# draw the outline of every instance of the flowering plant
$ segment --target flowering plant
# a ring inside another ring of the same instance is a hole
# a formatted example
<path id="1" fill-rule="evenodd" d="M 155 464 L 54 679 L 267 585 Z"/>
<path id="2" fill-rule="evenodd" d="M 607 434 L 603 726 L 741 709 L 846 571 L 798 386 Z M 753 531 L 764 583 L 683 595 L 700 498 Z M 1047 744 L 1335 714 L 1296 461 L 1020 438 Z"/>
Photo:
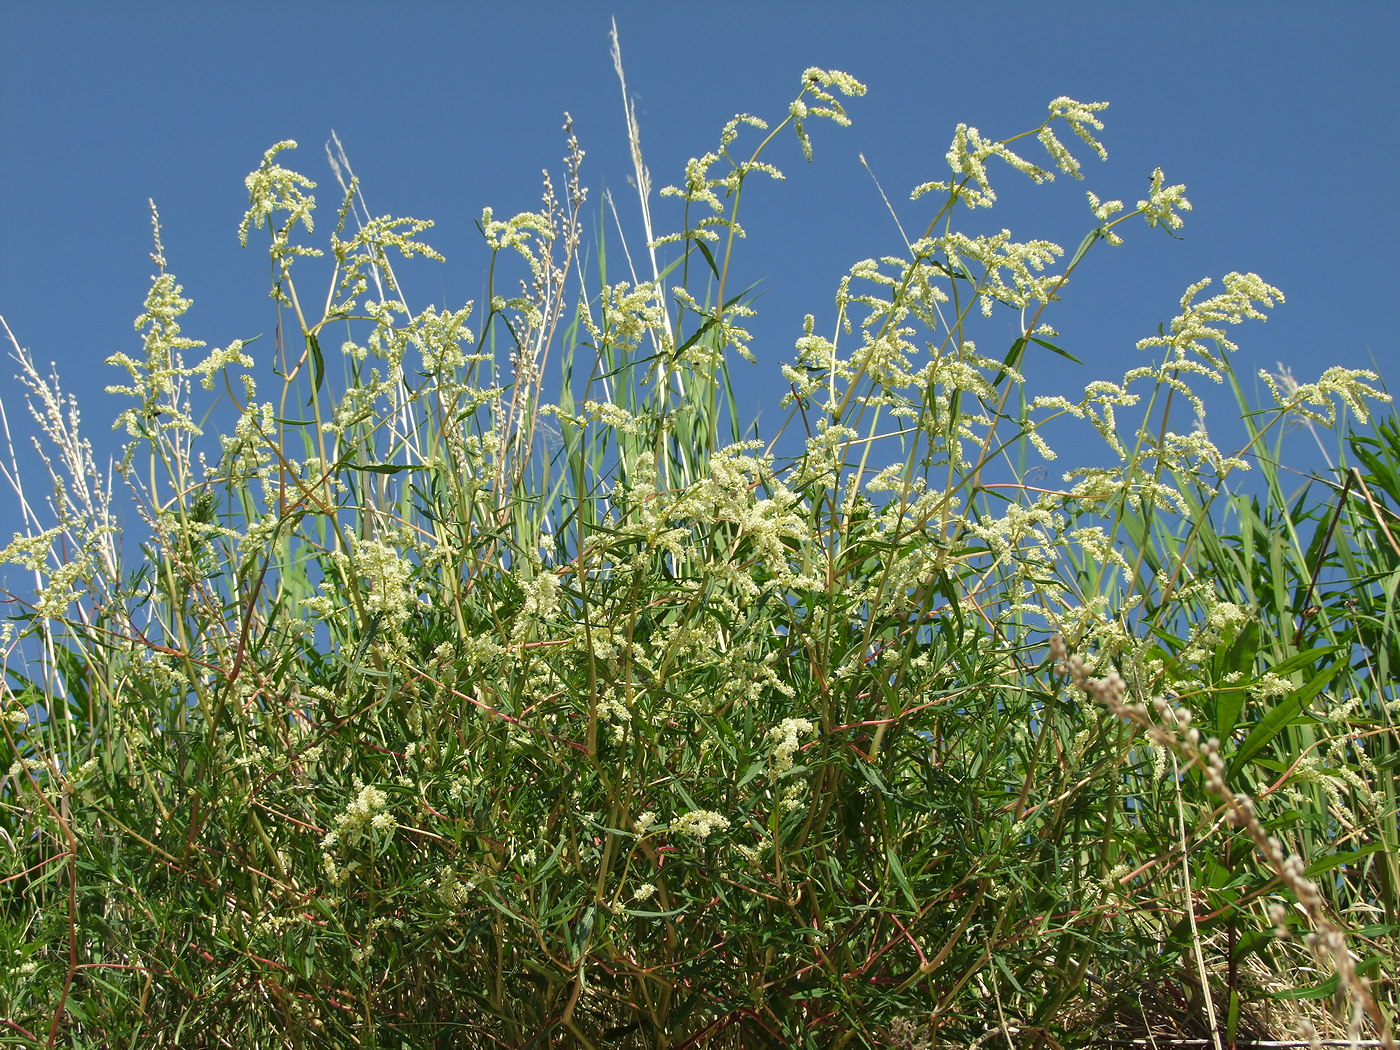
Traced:
<path id="1" fill-rule="evenodd" d="M 1102 104 L 1055 98 L 1037 127 L 1002 140 L 958 124 L 943 175 L 913 190 L 924 232 L 888 256 L 857 262 L 840 282 L 825 335 L 810 315 L 782 372 L 802 434 L 784 459 L 737 418 L 729 370 L 756 356 L 751 301 L 729 288 L 741 203 L 785 128 L 810 160 L 817 120 L 841 125 L 864 86 L 845 73 L 807 69 L 778 126 L 741 114 L 660 198 L 677 204 L 678 229 L 657 234 L 634 109 L 626 110 L 643 219 L 642 271 L 571 297 L 585 212 L 581 151 L 570 130 L 561 190 L 547 178 L 539 211 L 478 222 L 492 262 L 483 303 L 414 311 L 390 259 L 435 255 L 422 220 L 369 218 L 343 151 L 335 163 L 342 204 L 317 248 L 315 183 L 283 165 L 293 143 L 277 143 L 250 176 L 241 239 L 268 238 L 279 327 L 271 385 L 250 341 L 203 354 L 178 323 L 189 304 L 157 241 L 138 354 L 124 354 L 121 477 L 149 533 L 134 564 L 117 536 L 109 491 L 56 386 L 15 346 L 51 459 L 55 524 L 16 538 L 2 553 L 37 579 L 6 628 L 0 849 L 5 852 L 3 1038 L 69 1045 L 821 1046 L 1062 1045 L 1124 1023 L 1194 1032 L 1189 1002 L 1217 1045 L 1274 1025 L 1269 996 L 1312 958 L 1271 933 L 1312 925 L 1352 1004 L 1334 1023 L 1389 1040 L 1397 925 L 1393 697 L 1385 671 L 1396 637 L 1367 567 L 1384 561 L 1395 448 L 1356 446 L 1366 465 L 1318 502 L 1285 500 L 1267 441 L 1288 419 L 1331 426 L 1338 404 L 1360 425 L 1383 395 L 1373 374 L 1334 366 L 1310 384 L 1266 376 L 1273 404 L 1247 415 L 1248 447 L 1226 453 L 1205 434 L 1200 381 L 1234 383 L 1231 333 L 1284 298 L 1258 275 L 1233 273 L 1188 287 L 1175 318 L 1138 344 L 1144 362 L 1072 394 L 1027 391 L 1028 355 L 1061 354 L 1051 310 L 1090 253 L 1121 243 L 1134 220 L 1175 231 L 1191 203 L 1158 169 L 1134 208 L 1087 193 L 1087 233 L 1077 248 L 956 230 L 958 210 L 995 207 L 1003 167 L 1036 183 L 1084 175 L 1081 154 L 1104 158 Z M 1023 458 L 1055 459 L 1050 435 L 1079 420 L 1103 450 L 1044 486 L 1028 483 Z M 211 443 L 192 380 L 227 392 L 235 418 Z M 1264 466 L 1266 508 L 1231 486 L 1253 463 Z M 1351 912 L 1373 916 L 1359 963 L 1344 940 Z M 306 294 L 316 264 L 327 268 L 325 297 Z M 1041 655 L 1050 634 L 1070 689 Z"/>

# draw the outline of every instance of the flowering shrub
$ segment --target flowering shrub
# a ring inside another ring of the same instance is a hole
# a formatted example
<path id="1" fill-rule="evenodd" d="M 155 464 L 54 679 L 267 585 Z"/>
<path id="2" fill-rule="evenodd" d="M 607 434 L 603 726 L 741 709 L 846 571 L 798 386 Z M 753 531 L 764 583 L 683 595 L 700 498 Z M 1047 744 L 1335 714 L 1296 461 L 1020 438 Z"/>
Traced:
<path id="1" fill-rule="evenodd" d="M 956 231 L 957 208 L 993 208 L 1003 167 L 1036 183 L 1085 175 L 1076 153 L 1104 157 L 1102 104 L 1055 99 L 1038 127 L 1004 140 L 958 125 L 943 176 L 914 190 L 925 231 L 896 254 L 856 263 L 839 285 L 827 336 L 809 316 L 784 375 L 802 446 L 787 462 L 742 427 L 729 392 L 733 354 L 752 359 L 751 304 L 727 289 L 741 198 L 775 136 L 791 127 L 810 160 L 817 119 L 848 123 L 843 100 L 865 93 L 850 75 L 811 68 L 777 128 L 744 114 L 660 196 L 679 203 L 680 229 L 658 236 L 629 104 L 648 273 L 569 297 L 585 214 L 580 149 L 570 132 L 561 193 L 547 180 L 539 212 L 478 223 L 493 256 L 483 304 L 413 312 L 390 257 L 435 256 L 419 219 L 367 218 L 342 156 L 342 206 L 318 248 L 315 183 L 283 165 L 293 143 L 275 144 L 250 176 L 241 239 L 269 238 L 280 330 L 271 395 L 250 342 L 206 352 L 180 331 L 187 300 L 157 241 L 138 354 L 111 358 L 128 375 L 121 476 L 149 532 L 134 568 L 117 539 L 109 492 L 57 389 L 20 351 L 31 404 L 50 446 L 56 524 L 14 539 L 2 556 L 36 573 L 34 594 L 12 597 L 34 674 L 7 624 L 4 739 L 12 757 L 0 794 L 6 878 L 2 1041 L 75 1046 L 795 1046 L 1062 1045 L 1126 1023 L 1235 1038 L 1284 1024 L 1266 1008 L 1306 957 L 1272 933 L 1309 925 L 1351 999 L 1336 1024 L 1382 1035 L 1394 1004 L 1395 798 L 1368 746 L 1394 758 L 1394 692 L 1363 655 L 1391 646 L 1390 628 L 1361 640 L 1335 612 L 1294 625 L 1299 578 L 1313 604 L 1346 591 L 1330 553 L 1376 542 L 1364 510 L 1380 480 L 1349 482 L 1314 541 L 1296 535 L 1312 505 L 1270 498 L 1293 532 L 1284 539 L 1225 484 L 1259 457 L 1282 420 L 1334 425 L 1337 403 L 1360 422 L 1382 394 L 1372 373 L 1332 367 L 1311 384 L 1275 380 L 1242 453 L 1172 429 L 1202 380 L 1234 382 L 1231 333 L 1283 298 L 1253 273 L 1187 288 L 1176 318 L 1140 343 L 1144 362 L 1073 397 L 1026 391 L 1024 355 L 1058 352 L 1050 309 L 1089 252 L 1121 243 L 1133 221 L 1177 230 L 1191 202 L 1157 170 L 1134 208 L 1087 193 L 1087 234 L 1078 248 Z M 1008 452 L 1055 458 L 1046 433 L 1054 420 L 1081 419 L 1101 437 L 1110 466 L 1070 466 L 1057 486 L 1025 485 Z M 201 431 L 196 381 L 233 399 L 238 418 L 215 442 Z M 1268 543 L 1286 577 L 1266 596 L 1249 552 Z M 1364 914 L 1367 958 L 1349 956 L 1345 932 Z M 1011 316 L 1019 333 L 1009 348 L 984 349 L 996 326 Z M 1075 690 L 1065 690 L 1042 654 L 1050 634 Z M 315 259 L 330 270 L 324 297 L 305 292 Z M 1334 1014 L 1318 1009 L 1305 1020 L 1324 1035 Z M 519 294 L 499 290 L 519 262 Z"/>

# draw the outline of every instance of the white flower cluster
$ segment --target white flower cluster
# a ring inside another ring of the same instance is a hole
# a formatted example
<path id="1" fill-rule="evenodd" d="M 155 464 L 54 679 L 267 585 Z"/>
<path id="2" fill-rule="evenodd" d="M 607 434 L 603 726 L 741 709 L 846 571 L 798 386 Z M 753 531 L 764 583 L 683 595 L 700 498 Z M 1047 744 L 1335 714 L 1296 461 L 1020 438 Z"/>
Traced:
<path id="1" fill-rule="evenodd" d="M 1259 375 L 1268 386 L 1279 407 L 1315 424 L 1331 427 L 1337 422 L 1333 398 L 1343 403 L 1363 425 L 1370 418 L 1365 399 L 1389 402 L 1392 396 L 1369 385 L 1378 379 L 1376 372 L 1333 366 L 1326 369 L 1314 383 L 1300 384 L 1285 370 L 1280 377 L 1261 369 Z"/>
<path id="2" fill-rule="evenodd" d="M 356 860 L 341 866 L 334 852 L 337 848 L 343 849 L 354 844 L 368 832 L 377 831 L 383 833 L 392 832 L 398 825 L 386 810 L 387 796 L 382 790 L 371 785 L 363 785 L 347 804 L 344 810 L 333 818 L 335 827 L 322 838 L 322 865 L 332 885 L 340 886 L 360 866 Z"/>
<path id="3" fill-rule="evenodd" d="M 799 735 L 811 733 L 814 727 L 812 721 L 800 718 L 786 718 L 778 725 L 768 731 L 768 737 L 775 742 L 773 768 L 780 773 L 791 769 L 795 754 L 799 747 Z"/>
<path id="4" fill-rule="evenodd" d="M 1140 351 L 1161 346 L 1170 352 L 1170 365 L 1179 368 L 1191 363 L 1198 364 L 1196 371 L 1217 383 L 1223 381 L 1219 370 L 1224 368 L 1223 355 L 1207 346 L 1212 343 L 1220 351 L 1233 352 L 1239 347 L 1227 337 L 1222 324 L 1238 324 L 1247 319 L 1265 321 L 1267 317 L 1256 304 L 1271 307 L 1286 300 L 1283 293 L 1265 282 L 1256 274 L 1231 272 L 1222 279 L 1224 292 L 1197 302 L 1196 297 L 1213 282 L 1207 277 L 1187 287 L 1180 300 L 1181 313 L 1171 321 L 1170 334 L 1146 338 L 1136 343 Z M 1196 404 L 1198 415 L 1204 409 Z"/>
<path id="5" fill-rule="evenodd" d="M 274 163 L 275 156 L 283 150 L 298 148 L 295 140 L 284 140 L 268 149 L 258 169 L 244 179 L 250 202 L 239 228 L 240 245 L 246 247 L 249 230 L 270 222 L 274 212 L 283 211 L 287 216 L 282 225 L 273 230 L 273 243 L 270 251 L 274 259 L 290 255 L 320 256 L 320 250 L 290 244 L 290 234 L 299 221 L 308 234 L 314 231 L 313 213 L 315 206 L 315 197 L 302 191 L 316 187 L 315 182 L 298 173 Z"/>
<path id="6" fill-rule="evenodd" d="M 365 784 L 347 805 L 344 811 L 335 817 L 336 831 L 332 831 L 327 837 L 337 836 L 337 841 L 343 841 L 353 834 L 368 828 L 383 831 L 391 830 L 395 825 L 393 819 L 384 809 L 387 803 L 387 796 L 381 789 Z"/>
<path id="7" fill-rule="evenodd" d="M 670 831 L 692 837 L 703 843 L 713 832 L 728 830 L 731 821 L 716 812 L 705 810 L 692 810 L 672 822 Z"/>
<path id="8" fill-rule="evenodd" d="M 984 138 L 977 128 L 960 123 L 955 130 L 953 141 L 946 155 L 947 162 L 957 182 L 928 182 L 913 190 L 912 200 L 932 191 L 948 192 L 971 208 L 992 207 L 997 198 L 987 174 L 986 162 L 995 156 L 1037 184 L 1053 180 L 1054 173 L 1026 160 L 1009 148 L 1007 142 Z M 1075 135 L 1089 145 L 1101 159 L 1107 159 L 1107 151 L 1093 133 L 1103 129 L 1103 124 L 1094 114 L 1107 108 L 1108 103 L 1082 103 L 1063 96 L 1050 103 L 1048 119 L 1034 133 L 1058 171 L 1076 178 L 1082 178 L 1081 165 L 1056 135 L 1052 126 L 1055 121 L 1062 120 L 1069 124 Z"/>

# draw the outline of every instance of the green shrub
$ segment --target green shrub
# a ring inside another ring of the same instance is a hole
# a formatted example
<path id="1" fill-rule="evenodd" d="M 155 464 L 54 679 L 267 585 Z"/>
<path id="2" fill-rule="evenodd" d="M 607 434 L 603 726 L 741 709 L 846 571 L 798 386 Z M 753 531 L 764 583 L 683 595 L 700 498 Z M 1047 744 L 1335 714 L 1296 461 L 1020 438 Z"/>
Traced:
<path id="1" fill-rule="evenodd" d="M 250 177 L 244 240 L 269 235 L 280 338 L 217 349 L 192 366 L 178 320 L 189 304 L 162 257 L 140 320 L 144 352 L 111 359 L 126 371 L 122 479 L 149 532 L 133 568 L 115 531 L 112 501 L 58 391 L 20 352 L 31 400 L 50 440 L 57 521 L 3 552 L 39 575 L 5 641 L 38 656 L 40 672 L 7 663 L 0 835 L 6 855 L 0 1043 L 75 1046 L 832 1047 L 1082 1043 L 1115 1025 L 1230 1040 L 1306 1022 L 1380 1033 L 1395 1002 L 1395 825 L 1391 594 L 1399 555 L 1375 494 L 1395 495 L 1395 447 L 1355 446 L 1370 475 L 1289 502 L 1262 439 L 1284 419 L 1340 401 L 1364 423 L 1373 375 L 1333 367 L 1315 385 L 1275 384 L 1275 405 L 1246 417 L 1267 482 L 1262 498 L 1230 489 L 1248 459 L 1171 428 L 1201 380 L 1234 379 L 1227 331 L 1282 297 L 1254 274 L 1188 288 L 1178 317 L 1140 345 L 1146 363 L 1075 398 L 1030 395 L 1020 370 L 1027 354 L 1062 354 L 1048 312 L 1087 253 L 1116 244 L 1130 219 L 1175 230 L 1190 202 L 1158 172 L 1135 209 L 1089 195 L 1092 229 L 1061 268 L 1056 244 L 956 232 L 958 208 L 994 205 L 989 166 L 1004 165 L 1038 182 L 1082 172 L 1065 139 L 1101 157 L 1099 105 L 1057 99 L 1037 128 L 1002 141 L 958 125 L 945 178 L 917 188 L 924 234 L 843 278 L 825 337 L 810 318 L 787 367 L 790 460 L 737 417 L 730 367 L 748 351 L 751 299 L 729 285 L 740 202 L 775 136 L 823 117 L 846 124 L 841 98 L 865 92 L 847 75 L 811 69 L 778 128 L 741 116 L 683 175 L 681 231 L 658 237 L 630 110 L 645 242 L 626 281 L 582 272 L 582 155 L 570 133 L 562 194 L 547 183 L 539 212 L 479 223 L 492 259 L 482 306 L 411 311 L 389 255 L 434 257 L 418 220 L 367 219 L 342 154 L 343 202 L 328 242 L 313 248 L 314 186 L 271 149 Z M 1053 456 L 1042 432 L 1076 417 L 1104 439 L 1098 465 L 1069 470 L 1062 485 L 1025 483 L 1025 460 Z M 201 430 L 203 389 L 221 389 L 238 416 L 216 445 Z M 1012 317 L 1020 334 L 1008 348 L 979 349 L 975 336 Z M 1314 957 L 1273 928 L 1317 932 Z M 1049 158 L 1034 164 L 1011 149 L 1029 135 Z M 320 264 L 328 291 L 308 295 L 306 271 Z M 270 399 L 254 353 L 276 367 Z M 521 294 L 501 291 L 521 263 Z"/>

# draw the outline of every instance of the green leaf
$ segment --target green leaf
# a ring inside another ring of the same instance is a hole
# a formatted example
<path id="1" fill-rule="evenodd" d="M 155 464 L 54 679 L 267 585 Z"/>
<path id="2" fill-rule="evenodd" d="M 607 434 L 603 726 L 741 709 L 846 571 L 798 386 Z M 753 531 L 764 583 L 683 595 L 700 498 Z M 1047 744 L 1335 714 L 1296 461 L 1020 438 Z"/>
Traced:
<path id="1" fill-rule="evenodd" d="M 1299 715 L 1310 701 L 1319 693 L 1341 669 L 1341 664 L 1334 663 L 1317 674 L 1308 684 L 1292 693 L 1258 722 L 1234 755 L 1228 769 L 1228 776 L 1233 777 L 1255 755 L 1266 747 L 1283 729 L 1299 720 Z"/>
<path id="2" fill-rule="evenodd" d="M 488 904 L 523 927 L 533 928 L 529 920 L 518 914 L 507 906 L 493 895 L 488 893 L 484 897 Z"/>
<path id="3" fill-rule="evenodd" d="M 1026 342 L 1025 337 L 1019 337 L 1012 344 L 1003 361 L 1003 366 L 993 379 L 992 385 L 995 389 L 1005 377 L 1008 370 L 1016 367 L 1024 353 Z"/>
<path id="4" fill-rule="evenodd" d="M 571 962 L 577 964 L 587 950 L 596 919 L 596 906 L 590 905 L 585 909 L 574 935 L 571 946 Z"/>
<path id="5" fill-rule="evenodd" d="M 1095 243 L 1104 237 L 1106 231 L 1101 227 L 1097 227 L 1088 233 L 1081 242 L 1065 268 L 1066 274 L 1080 262 Z"/>
<path id="6" fill-rule="evenodd" d="M 919 905 L 916 900 L 910 883 L 893 845 L 887 845 L 886 856 L 889 869 L 911 909 L 917 913 Z"/>
<path id="7" fill-rule="evenodd" d="M 889 798 L 896 797 L 875 768 L 865 761 L 855 763 L 855 770 L 873 787 L 882 795 Z"/>
<path id="8" fill-rule="evenodd" d="M 1243 689 L 1231 689 L 1218 694 L 1216 701 L 1216 736 L 1222 740 L 1227 739 L 1234 730 L 1239 721 L 1239 717 L 1244 708 L 1248 693 Z"/>
<path id="9" fill-rule="evenodd" d="M 1212 671 L 1215 681 L 1226 681 L 1233 675 L 1242 678 L 1253 673 L 1262 631 L 1257 621 L 1250 621 L 1240 632 L 1232 644 L 1222 652 L 1216 653 L 1212 661 Z M 1216 734 L 1220 740 L 1228 739 L 1235 730 L 1247 699 L 1247 687 L 1221 690 L 1216 699 Z"/>
<path id="10" fill-rule="evenodd" d="M 675 355 L 677 358 L 682 353 L 691 348 L 715 323 L 715 318 L 711 315 L 702 325 L 677 348 Z"/>
<path id="11" fill-rule="evenodd" d="M 1306 667 L 1314 666 L 1323 658 L 1337 653 L 1337 646 L 1320 646 L 1303 651 L 1285 659 L 1270 669 L 1274 674 L 1285 675 Z"/>
<path id="12" fill-rule="evenodd" d="M 1076 364 L 1082 364 L 1082 361 L 1061 348 L 1052 344 L 1045 340 L 1032 335 L 1028 338 L 1033 342 Z"/>
<path id="13" fill-rule="evenodd" d="M 367 464 L 359 464 L 352 461 L 346 461 L 342 464 L 345 468 L 354 470 L 382 474 L 395 474 L 407 471 L 418 471 L 430 469 L 427 464 L 381 464 L 377 463 Z"/>
<path id="14" fill-rule="evenodd" d="M 719 269 L 711 251 L 703 239 L 696 237 L 693 242 L 703 255 L 708 263 L 710 269 L 716 280 L 720 279 Z"/>
<path id="15" fill-rule="evenodd" d="M 325 370 L 324 358 L 317 336 L 313 333 L 307 333 L 306 337 L 308 348 L 312 357 L 313 389 L 307 403 L 308 407 L 312 404 L 323 383 Z"/>
<path id="16" fill-rule="evenodd" d="M 1293 1001 L 1318 999 L 1332 996 L 1336 992 L 1339 978 L 1335 975 L 1318 984 L 1268 993 L 1268 997 L 1273 999 Z"/>
<path id="17" fill-rule="evenodd" d="M 1384 849 L 1384 842 L 1378 841 L 1358 850 L 1327 855 L 1314 862 L 1305 869 L 1305 876 L 1314 877 L 1322 873 L 1344 865 L 1348 865 Z"/>

